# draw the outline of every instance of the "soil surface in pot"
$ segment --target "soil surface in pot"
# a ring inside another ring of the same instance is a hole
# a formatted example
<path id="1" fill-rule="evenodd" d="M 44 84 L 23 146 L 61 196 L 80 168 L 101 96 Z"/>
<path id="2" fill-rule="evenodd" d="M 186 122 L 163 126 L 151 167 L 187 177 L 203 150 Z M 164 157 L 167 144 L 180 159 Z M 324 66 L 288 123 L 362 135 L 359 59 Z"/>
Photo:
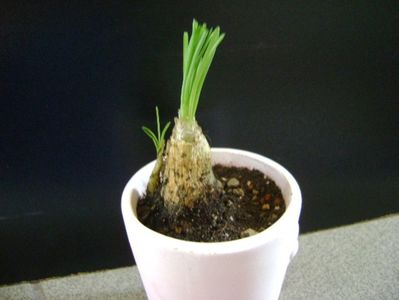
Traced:
<path id="1" fill-rule="evenodd" d="M 165 235 L 183 240 L 207 242 L 216 242 L 234 240 L 250 236 L 264 230 L 278 220 L 285 210 L 285 203 L 280 189 L 275 182 L 258 170 L 251 170 L 246 168 L 228 167 L 216 164 L 213 169 L 215 175 L 223 184 L 223 193 L 209 193 L 208 197 L 192 208 L 183 208 L 178 215 L 169 215 L 164 206 L 163 200 L 160 196 L 150 197 L 146 196 L 138 200 L 137 212 L 139 220 L 146 226 L 153 230 Z"/>

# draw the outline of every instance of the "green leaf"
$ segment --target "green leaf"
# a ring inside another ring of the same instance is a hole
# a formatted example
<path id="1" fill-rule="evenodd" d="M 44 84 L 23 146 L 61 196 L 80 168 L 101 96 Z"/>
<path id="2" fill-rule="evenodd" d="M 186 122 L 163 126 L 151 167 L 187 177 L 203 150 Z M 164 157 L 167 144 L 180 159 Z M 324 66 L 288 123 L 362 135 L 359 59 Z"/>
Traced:
<path id="1" fill-rule="evenodd" d="M 172 122 L 168 122 L 165 126 L 163 130 L 162 131 L 161 136 L 161 140 L 162 140 L 166 139 L 164 138 L 167 131 L 171 123 Z"/>
<path id="2" fill-rule="evenodd" d="M 218 46 L 226 35 L 220 33 L 220 28 L 218 27 L 208 29 L 206 23 L 200 25 L 194 18 L 192 26 L 192 32 L 190 38 L 186 31 L 183 35 L 183 78 L 181 94 L 181 101 L 179 112 L 179 117 L 188 120 L 194 121 L 196 112 L 198 105 L 200 96 L 206 76 L 208 72 Z"/>
<path id="3" fill-rule="evenodd" d="M 165 143 L 165 135 L 170 125 L 170 122 L 167 123 L 161 132 L 160 120 L 158 107 L 155 108 L 156 112 L 156 116 L 157 134 L 155 134 L 152 130 L 145 126 L 142 126 L 142 129 L 147 136 L 153 141 L 157 154 L 157 156 L 161 155 L 163 151 Z"/>
<path id="4" fill-rule="evenodd" d="M 143 125 L 142 129 L 150 138 L 153 142 L 156 149 L 158 148 L 158 142 L 157 138 L 153 132 L 154 131 L 152 131 L 148 128 L 144 126 Z"/>

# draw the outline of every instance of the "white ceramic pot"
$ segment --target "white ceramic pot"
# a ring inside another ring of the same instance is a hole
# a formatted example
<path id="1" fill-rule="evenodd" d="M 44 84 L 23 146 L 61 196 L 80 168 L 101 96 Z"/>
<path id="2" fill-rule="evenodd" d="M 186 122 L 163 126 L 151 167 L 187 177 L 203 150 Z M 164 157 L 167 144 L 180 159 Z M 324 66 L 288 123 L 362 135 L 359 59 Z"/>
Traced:
<path id="1" fill-rule="evenodd" d="M 258 169 L 273 179 L 281 189 L 286 203 L 286 211 L 274 224 L 262 232 L 247 238 L 232 241 L 213 243 L 189 242 L 165 236 L 146 227 L 137 219 L 136 208 L 138 198 L 145 192 L 147 183 L 155 162 L 148 164 L 138 171 L 130 180 L 123 191 L 122 200 L 122 212 L 129 240 L 147 295 L 150 300 L 160 299 L 167 300 L 233 300 L 278 299 L 287 268 L 290 261 L 296 253 L 298 248 L 298 223 L 301 207 L 301 195 L 299 187 L 292 175 L 284 168 L 275 162 L 263 156 L 249 152 L 235 149 L 212 148 L 212 162 L 232 166 L 245 167 Z"/>

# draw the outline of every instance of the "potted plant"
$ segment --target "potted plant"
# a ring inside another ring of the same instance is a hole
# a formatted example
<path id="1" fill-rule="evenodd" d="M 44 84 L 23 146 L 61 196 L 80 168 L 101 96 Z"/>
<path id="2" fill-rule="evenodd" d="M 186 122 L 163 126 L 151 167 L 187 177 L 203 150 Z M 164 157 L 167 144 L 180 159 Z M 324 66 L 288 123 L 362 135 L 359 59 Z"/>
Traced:
<path id="1" fill-rule="evenodd" d="M 224 37 L 219 28 L 209 30 L 205 24 L 200 25 L 194 19 L 191 37 L 185 32 L 183 39 L 183 80 L 179 113 L 170 138 L 165 143 L 165 136 L 169 123 L 161 130 L 158 110 L 156 107 L 157 127 L 156 134 L 146 127 L 142 129 L 153 139 L 157 152 L 157 159 L 137 171 L 126 185 L 122 195 L 122 212 L 129 240 L 148 298 L 153 299 L 189 300 L 196 299 L 278 299 L 287 267 L 298 248 L 298 222 L 301 206 L 301 195 L 299 187 L 292 175 L 279 164 L 263 156 L 242 150 L 222 148 L 210 148 L 208 143 L 195 119 L 196 110 L 204 81 L 217 48 Z M 252 221 L 256 219 L 265 222 L 259 226 Z M 245 219 L 250 223 L 242 225 L 237 224 Z M 243 206 L 252 208 L 246 211 Z"/>

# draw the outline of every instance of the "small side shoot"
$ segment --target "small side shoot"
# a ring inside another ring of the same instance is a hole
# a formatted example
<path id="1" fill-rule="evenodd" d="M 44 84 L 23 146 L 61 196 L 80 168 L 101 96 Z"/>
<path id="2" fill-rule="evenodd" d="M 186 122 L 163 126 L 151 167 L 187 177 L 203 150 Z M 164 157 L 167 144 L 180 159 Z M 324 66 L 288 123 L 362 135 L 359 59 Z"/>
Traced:
<path id="1" fill-rule="evenodd" d="M 142 126 L 142 129 L 153 142 L 156 149 L 157 157 L 162 154 L 165 144 L 165 135 L 171 123 L 169 122 L 166 124 L 161 133 L 160 126 L 160 120 L 158 107 L 157 106 L 155 107 L 156 113 L 157 133 L 156 135 L 152 130 L 145 126 Z"/>
<path id="2" fill-rule="evenodd" d="M 147 136 L 153 141 L 156 151 L 157 155 L 157 159 L 148 184 L 147 187 L 147 194 L 154 195 L 159 185 L 159 176 L 163 163 L 163 154 L 165 146 L 165 135 L 170 125 L 170 122 L 167 123 L 161 131 L 159 112 L 158 107 L 155 107 L 156 113 L 157 133 L 155 134 L 152 130 L 145 126 L 142 127 L 142 129 Z"/>

